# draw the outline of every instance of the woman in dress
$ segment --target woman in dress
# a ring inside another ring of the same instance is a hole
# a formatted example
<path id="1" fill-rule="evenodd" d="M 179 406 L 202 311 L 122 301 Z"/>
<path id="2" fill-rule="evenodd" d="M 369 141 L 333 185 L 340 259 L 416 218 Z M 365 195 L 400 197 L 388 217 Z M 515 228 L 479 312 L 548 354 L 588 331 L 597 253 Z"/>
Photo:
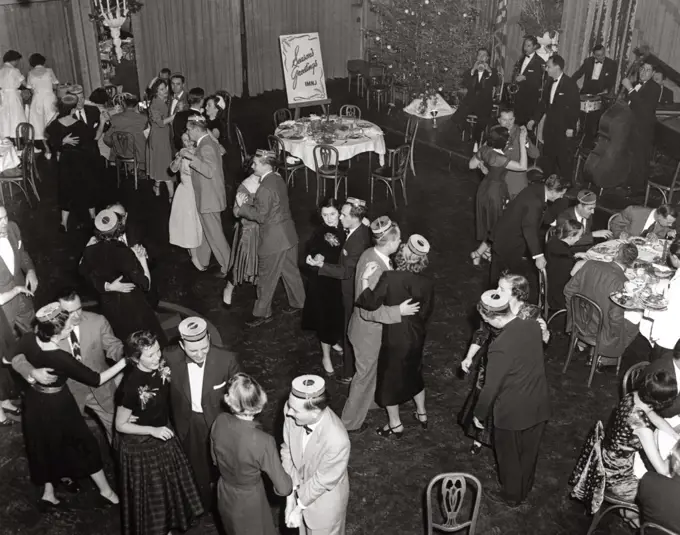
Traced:
<path id="1" fill-rule="evenodd" d="M 125 231 L 119 216 L 114 211 L 106 209 L 100 212 L 95 219 L 94 243 L 85 248 L 79 270 L 99 294 L 102 312 L 109 322 L 117 338 L 125 341 L 128 336 L 142 328 L 153 332 L 163 347 L 167 341 L 158 318 L 145 296 L 151 285 L 151 279 L 146 252 L 142 246 L 137 245 L 130 247 L 118 238 Z M 110 284 L 115 281 L 134 284 L 135 288 L 126 293 L 110 290 Z"/>
<path id="2" fill-rule="evenodd" d="M 43 55 L 35 53 L 29 57 L 29 63 L 32 69 L 28 74 L 27 81 L 27 87 L 31 89 L 33 93 L 29 111 L 29 122 L 34 128 L 34 140 L 41 141 L 45 148 L 45 155 L 46 159 L 51 159 L 51 154 L 48 144 L 44 142 L 45 138 L 45 127 L 57 114 L 55 90 L 59 82 L 51 68 L 45 68 L 46 59 Z"/>
<path id="3" fill-rule="evenodd" d="M 243 283 L 256 284 L 258 271 L 259 223 L 239 217 L 239 205 L 234 204 L 233 213 L 237 221 L 235 226 L 229 272 L 226 285 L 223 291 L 223 303 L 228 309 L 231 305 L 235 287 Z M 243 204 L 253 206 L 255 195 L 260 184 L 260 177 L 253 173 L 243 180 L 236 192 L 246 195 Z"/>
<path id="4" fill-rule="evenodd" d="M 191 526 L 193 521 L 203 513 L 203 508 L 189 463 L 170 424 L 169 414 L 171 373 L 162 357 L 161 348 L 155 335 L 148 331 L 139 331 L 132 334 L 127 341 L 128 357 L 136 364 L 123 379 L 119 389 L 119 400 L 116 413 L 115 426 L 118 433 L 115 445 L 117 452 L 121 497 L 122 535 L 167 535 L 173 530 L 187 531 Z"/>
<path id="5" fill-rule="evenodd" d="M 207 269 L 199 263 L 195 250 L 202 242 L 203 238 L 202 224 L 199 216 L 195 196 L 195 192 L 192 182 L 190 162 L 178 152 L 170 167 L 173 173 L 180 172 L 180 183 L 177 188 L 172 204 L 169 222 L 169 240 L 171 244 L 187 249 L 193 264 L 200 271 Z M 184 132 L 182 139 L 184 147 L 192 151 L 195 149 L 195 143 L 190 140 L 188 134 Z"/>
<path id="6" fill-rule="evenodd" d="M 574 219 L 567 219 L 558 224 L 553 235 L 548 241 L 545 248 L 546 270 L 548 285 L 548 301 L 549 309 L 554 311 L 566 309 L 566 300 L 564 296 L 564 288 L 571 277 L 571 273 L 576 263 L 576 258 L 584 253 L 575 253 L 572 248 L 582 237 L 584 228 L 582 224 Z"/>
<path id="7" fill-rule="evenodd" d="M 278 496 L 289 496 L 293 489 L 291 478 L 283 469 L 274 437 L 263 431 L 254 419 L 263 409 L 267 401 L 267 395 L 256 381 L 244 373 L 237 373 L 231 380 L 228 392 L 223 399 L 232 412 L 219 415 L 213 425 L 211 433 L 211 445 L 212 457 L 220 472 L 220 477 L 217 485 L 218 509 L 226 535 L 275 535 L 280 532 L 275 528 L 267 495 L 262 479 L 262 472 L 266 474 L 273 485 L 274 491 Z"/>
<path id="8" fill-rule="evenodd" d="M 23 430 L 30 473 L 33 483 L 45 487 L 39 503 L 42 509 L 49 509 L 60 504 L 54 492 L 54 483 L 63 478 L 76 479 L 90 476 L 98 488 L 101 495 L 108 503 L 117 504 L 119 499 L 110 486 L 104 473 L 98 442 L 87 425 L 66 383 L 69 378 L 95 388 L 107 382 L 124 369 L 127 360 L 123 359 L 100 374 L 93 371 L 71 355 L 59 348 L 59 342 L 68 337 L 72 329 L 68 322 L 70 315 L 56 302 L 42 307 L 36 314 L 34 332 L 24 335 L 14 351 L 16 355 L 22 354 L 34 368 L 51 368 L 51 373 L 57 377 L 55 381 L 47 387 L 33 382 L 26 391 L 24 403 Z"/>
<path id="9" fill-rule="evenodd" d="M 95 208 L 97 155 L 80 141 L 88 139 L 88 126 L 73 115 L 79 99 L 74 95 L 67 94 L 57 103 L 58 111 L 57 118 L 47 125 L 45 132 L 51 151 L 59 153 L 58 170 L 58 201 L 61 212 L 60 232 L 67 233 L 69 216 L 73 211 L 77 213 L 87 211 L 93 220 L 95 216 Z"/>
<path id="10" fill-rule="evenodd" d="M 344 316 L 342 299 L 341 280 L 319 275 L 317 267 L 307 265 L 306 296 L 302 319 L 302 329 L 315 331 L 320 342 L 322 351 L 322 364 L 327 376 L 334 375 L 334 370 L 331 355 L 331 347 L 341 353 L 343 348 L 340 344 L 343 336 Z M 332 197 L 328 197 L 319 205 L 322 224 L 315 232 L 307 244 L 305 255 L 314 258 L 321 256 L 324 262 L 335 264 L 339 263 L 341 253 L 345 240 L 345 232 L 339 222 L 341 204 Z"/>
<path id="11" fill-rule="evenodd" d="M 480 241 L 479 247 L 470 254 L 473 264 L 479 265 L 482 259 L 489 261 L 491 253 L 489 240 L 496 223 L 500 216 L 509 197 L 505 176 L 507 170 L 518 171 L 527 171 L 527 156 L 526 145 L 527 133 L 526 128 L 522 127 L 520 133 L 520 162 L 513 161 L 504 155 L 504 150 L 508 144 L 509 132 L 507 128 L 497 125 L 491 128 L 487 142 L 469 162 L 469 169 L 481 168 L 486 175 L 479 186 L 476 195 L 476 210 L 475 214 L 476 230 L 476 239 Z"/>
<path id="12" fill-rule="evenodd" d="M 10 50 L 4 54 L 3 59 L 4 64 L 0 69 L 0 140 L 7 138 L 15 138 L 17 125 L 26 121 L 25 111 L 20 88 L 21 88 L 25 79 L 17 67 L 22 55 L 18 52 L 14 50 Z"/>
<path id="13" fill-rule="evenodd" d="M 383 272 L 374 290 L 369 289 L 368 279 L 379 267 L 374 261 L 368 263 L 361 279 L 363 291 L 356 301 L 356 305 L 367 310 L 377 310 L 381 305 L 390 306 L 399 305 L 410 298 L 421 306 L 415 315 L 403 317 L 399 324 L 383 324 L 382 343 L 379 355 L 375 402 L 387 410 L 388 423 L 375 431 L 383 437 L 401 438 L 404 431 L 399 412 L 399 405 L 411 399 L 415 402 L 416 410 L 413 415 L 423 428 L 428 428 L 423 375 L 423 351 L 426 333 L 426 324 L 433 311 L 434 303 L 434 287 L 432 282 L 421 274 L 428 264 L 429 243 L 424 237 L 415 234 L 410 236 L 406 244 L 402 244 L 394 259 L 395 270 Z"/>
<path id="14" fill-rule="evenodd" d="M 215 139 L 224 147 L 228 147 L 228 120 L 226 106 L 226 101 L 224 96 L 219 93 L 206 97 L 204 105 L 205 108 L 206 122 L 208 129 Z"/>
<path id="15" fill-rule="evenodd" d="M 474 455 L 478 454 L 481 450 L 482 445 L 492 447 L 491 434 L 493 427 L 493 411 L 489 411 L 489 416 L 484 423 L 484 429 L 477 428 L 473 422 L 475 408 L 480 394 L 485 384 L 487 361 L 487 351 L 489 346 L 501 331 L 481 320 L 480 326 L 474 334 L 465 359 L 461 363 L 461 368 L 466 374 L 470 372 L 475 357 L 479 355 L 474 386 L 471 390 L 458 416 L 458 420 L 466 435 L 474 440 L 469 451 Z M 498 292 L 502 295 L 508 297 L 508 301 L 512 314 L 523 319 L 535 319 L 541 326 L 543 334 L 543 341 L 547 344 L 549 333 L 545 322 L 540 316 L 540 310 L 534 305 L 528 304 L 530 288 L 528 280 L 524 277 L 519 275 L 504 273 L 499 280 Z"/>
<path id="16" fill-rule="evenodd" d="M 168 172 L 170 164 L 173 160 L 170 139 L 170 127 L 176 115 L 170 115 L 167 101 L 169 88 L 166 80 L 158 79 L 152 86 L 150 90 L 151 103 L 149 109 L 150 132 L 148 138 L 148 146 L 149 154 L 147 159 L 149 176 L 155 181 L 154 192 L 156 196 L 160 196 L 160 183 L 164 182 L 168 188 L 169 201 L 172 202 L 174 191 L 173 177 Z"/>

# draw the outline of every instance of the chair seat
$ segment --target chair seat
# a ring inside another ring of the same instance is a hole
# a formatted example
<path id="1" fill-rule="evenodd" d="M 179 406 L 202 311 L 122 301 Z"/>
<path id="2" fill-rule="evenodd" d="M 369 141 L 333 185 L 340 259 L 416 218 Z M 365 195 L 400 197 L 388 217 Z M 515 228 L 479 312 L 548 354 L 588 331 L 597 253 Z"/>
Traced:
<path id="1" fill-rule="evenodd" d="M 382 166 L 372 171 L 372 174 L 374 177 L 386 180 L 393 180 L 397 179 L 392 175 L 392 170 L 391 166 Z"/>
<path id="2" fill-rule="evenodd" d="M 648 179 L 648 185 L 651 186 L 662 189 L 669 190 L 671 189 L 672 177 L 662 176 L 656 176 Z M 680 181 L 675 184 L 673 189 L 676 191 L 680 191 Z"/>
<path id="3" fill-rule="evenodd" d="M 369 86 L 369 90 L 375 92 L 383 92 L 388 90 L 389 86 L 382 84 L 375 84 L 377 85 L 373 85 Z"/>
<path id="4" fill-rule="evenodd" d="M 19 167 L 11 168 L 4 171 L 0 173 L 0 179 L 4 178 L 9 179 L 14 179 L 23 178 L 23 172 L 20 166 Z"/>
<path id="5" fill-rule="evenodd" d="M 318 172 L 323 175 L 334 175 L 337 171 L 338 175 L 345 175 L 347 172 L 347 166 L 344 167 L 342 163 L 338 166 L 334 165 L 323 165 L 318 168 Z"/>
<path id="6" fill-rule="evenodd" d="M 356 74 L 362 74 L 369 69 L 369 64 L 367 61 L 360 59 L 353 59 L 347 61 L 347 69 L 349 73 Z"/>

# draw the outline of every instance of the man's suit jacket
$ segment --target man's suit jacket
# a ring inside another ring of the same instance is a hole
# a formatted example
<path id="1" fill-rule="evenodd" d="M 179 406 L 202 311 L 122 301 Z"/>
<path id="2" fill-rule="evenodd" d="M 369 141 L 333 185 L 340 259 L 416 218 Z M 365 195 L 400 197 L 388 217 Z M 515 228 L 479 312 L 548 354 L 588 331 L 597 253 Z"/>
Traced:
<path id="1" fill-rule="evenodd" d="M 480 81 L 477 69 L 473 73 L 469 70 L 465 72 L 464 79 L 464 86 L 468 90 L 463 100 L 462 105 L 470 113 L 474 113 L 485 120 L 490 116 L 493 104 L 493 90 L 495 86 L 499 85 L 497 69 L 492 69 L 491 72 L 484 70 Z"/>
<path id="2" fill-rule="evenodd" d="M 573 245 L 574 249 L 582 250 L 586 247 L 590 247 L 594 243 L 594 239 L 592 235 L 593 219 L 591 216 L 585 220 L 585 226 L 583 235 L 576 244 Z M 575 210 L 576 210 L 576 206 L 572 206 L 561 212 L 557 217 L 556 224 L 558 225 L 567 220 L 574 220 L 578 221 Z"/>
<path id="3" fill-rule="evenodd" d="M 609 296 L 614 292 L 622 290 L 627 279 L 621 266 L 613 262 L 605 262 L 588 260 L 566 285 L 564 291 L 568 313 L 567 318 L 568 330 L 575 320 L 571 316 L 571 300 L 576 292 L 591 299 L 601 308 L 604 320 L 599 351 L 601 356 L 610 357 L 619 357 L 629 344 L 637 333 L 637 326 L 624 319 L 624 309 L 612 302 Z M 577 309 L 577 316 L 576 320 L 591 340 L 595 341 L 597 319 L 589 308 Z"/>
<path id="4" fill-rule="evenodd" d="M 144 164 L 146 160 L 146 138 L 144 131 L 148 123 L 148 118 L 134 110 L 127 110 L 119 114 L 112 116 L 110 121 L 111 126 L 106 132 L 104 136 L 104 142 L 109 146 L 113 146 L 113 134 L 117 132 L 128 133 L 134 135 L 134 143 L 136 150 L 136 156 L 139 162 Z M 124 153 L 118 155 L 124 158 L 132 158 L 133 154 L 131 148 Z M 110 156 L 113 161 L 115 155 L 112 150 Z"/>
<path id="5" fill-rule="evenodd" d="M 488 360 L 485 383 L 478 400 L 475 410 L 475 416 L 481 421 L 486 421 L 489 411 L 493 410 L 494 426 L 500 429 L 519 431 L 548 420 L 550 411 L 547 380 L 545 374 L 541 326 L 534 320 L 525 320 L 517 318 L 506 325 L 488 348 Z"/>
<path id="6" fill-rule="evenodd" d="M 655 360 L 644 370 L 644 374 L 647 375 L 661 370 L 665 371 L 675 377 L 680 386 L 680 377 L 677 372 L 674 363 L 673 354 L 669 352 L 662 357 Z M 673 403 L 670 407 L 657 411 L 663 418 L 669 418 L 680 415 L 680 396 L 675 398 Z"/>
<path id="7" fill-rule="evenodd" d="M 493 231 L 493 250 L 505 257 L 523 256 L 527 249 L 532 257 L 541 254 L 543 250 L 539 233 L 546 205 L 544 184 L 532 184 L 520 192 L 506 207 Z"/>
<path id="8" fill-rule="evenodd" d="M 88 127 L 88 137 L 85 139 L 80 139 L 79 144 L 80 146 L 98 154 L 98 147 L 95 138 L 101 119 L 101 114 L 98 107 L 90 104 L 85 104 L 83 108 L 86 116 L 86 124 Z"/>
<path id="9" fill-rule="evenodd" d="M 637 496 L 644 522 L 653 522 L 676 533 L 680 533 L 680 507 L 678 507 L 678 496 L 680 496 L 680 476 L 668 477 L 653 471 L 647 471 L 640 481 Z M 658 530 L 651 529 L 644 532 L 653 535 L 661 534 Z"/>
<path id="10" fill-rule="evenodd" d="M 14 268 L 12 273 L 0 256 L 0 293 L 7 292 L 17 286 L 26 286 L 25 275 L 30 271 L 35 269 L 33 262 L 25 248 L 18 225 L 14 221 L 9 221 L 7 229 L 7 237 L 14 253 Z M 30 329 L 30 324 L 34 314 L 33 304 L 31 298 L 23 294 L 19 294 L 13 299 L 2 305 L 2 309 L 5 314 L 10 325 L 18 323 L 21 329 L 25 331 Z"/>
<path id="11" fill-rule="evenodd" d="M 355 277 L 357 265 L 361 256 L 371 245 L 372 240 L 369 228 L 366 225 L 360 224 L 345 241 L 339 260 L 338 264 L 334 264 L 324 263 L 319 270 L 319 275 L 333 278 L 340 279 L 346 318 L 350 317 L 354 307 L 355 293 Z"/>
<path id="12" fill-rule="evenodd" d="M 281 176 L 275 172 L 270 172 L 260 179 L 260 185 L 254 197 L 252 204 L 243 204 L 236 210 L 236 215 L 259 223 L 259 241 L 258 256 L 266 256 L 286 251 L 298 244 L 298 237 L 290 208 L 287 185 Z"/>
<path id="13" fill-rule="evenodd" d="M 222 150 L 219 144 L 207 133 L 198 143 L 195 154 L 195 158 L 190 165 L 193 186 L 195 193 L 197 206 L 199 213 L 211 213 L 224 211 L 226 207 L 226 193 L 221 154 Z"/>
<path id="14" fill-rule="evenodd" d="M 188 92 L 185 90 L 183 90 L 181 95 L 178 100 L 177 104 L 175 106 L 174 111 L 172 108 L 174 100 L 174 95 L 170 95 L 168 99 L 168 110 L 170 114 L 179 112 L 180 111 L 185 110 L 189 108 L 188 99 Z"/>
<path id="15" fill-rule="evenodd" d="M 523 74 L 527 78 L 518 84 L 519 89 L 515 97 L 515 114 L 517 118 L 517 122 L 522 125 L 532 118 L 539 102 L 539 97 L 543 81 L 544 69 L 545 61 L 535 52 Z M 520 73 L 525 56 L 521 56 L 515 66 L 515 72 Z"/>
<path id="16" fill-rule="evenodd" d="M 635 128 L 638 134 L 637 139 L 645 142 L 651 145 L 653 142 L 653 134 L 656 123 L 656 109 L 658 105 L 661 94 L 661 88 L 657 83 L 652 80 L 647 80 L 639 90 L 630 92 L 627 98 L 631 109 L 635 116 Z"/>
<path id="17" fill-rule="evenodd" d="M 581 94 L 598 94 L 602 92 L 610 93 L 613 89 L 616 81 L 617 71 L 617 63 L 612 59 L 605 56 L 599 78 L 596 80 L 591 79 L 595 64 L 595 58 L 591 56 L 586 58 L 581 66 L 572 76 L 573 80 L 577 81 L 582 77 L 584 77 Z"/>
<path id="18" fill-rule="evenodd" d="M 356 350 L 357 345 L 361 345 L 363 352 L 370 351 L 375 351 L 376 358 L 380 349 L 382 340 L 382 324 L 388 324 L 401 323 L 400 305 L 388 306 L 383 306 L 374 311 L 370 311 L 354 306 L 348 329 L 348 338 Z M 390 268 L 376 252 L 375 247 L 371 247 L 362 253 L 356 266 L 354 295 L 358 297 L 362 292 L 363 288 L 361 279 L 366 265 L 370 262 L 376 262 L 380 268 L 369 278 L 369 288 L 373 291 L 383 272 Z"/>
<path id="19" fill-rule="evenodd" d="M 647 207 L 630 205 L 615 216 L 609 224 L 609 228 L 613 232 L 614 238 L 618 238 L 622 232 L 626 232 L 631 236 L 640 236 L 645 229 L 645 225 L 653 209 Z M 653 231 L 659 238 L 666 238 L 667 233 L 674 229 L 667 228 L 656 225 Z M 652 223 L 653 227 L 656 224 Z"/>
<path id="20" fill-rule="evenodd" d="M 204 365 L 205 369 L 203 380 L 201 404 L 206 425 L 210 428 L 217 417 L 222 411 L 222 401 L 224 396 L 228 391 L 229 382 L 234 375 L 240 371 L 239 365 L 235 354 L 219 346 L 212 344 Z M 184 440 L 189 432 L 189 423 L 192 411 L 192 404 L 187 363 L 188 358 L 180 346 L 175 346 L 165 350 L 163 354 L 172 374 L 171 387 L 171 414 L 174 425 L 180 440 Z"/>
<path id="21" fill-rule="evenodd" d="M 176 113 L 172 123 L 173 143 L 174 146 L 177 151 L 183 149 L 182 136 L 186 130 L 186 128 L 189 117 L 196 115 L 203 115 L 201 110 L 191 109 L 187 107 L 187 108 Z"/>
<path id="22" fill-rule="evenodd" d="M 545 122 L 543 130 L 543 135 L 547 145 L 549 137 L 553 140 L 561 140 L 565 138 L 566 129 L 570 129 L 575 132 L 580 111 L 580 100 L 578 88 L 574 80 L 563 73 L 558 82 L 552 79 L 546 82 L 543 93 L 543 97 L 537 109 L 534 119 L 537 125 L 545 113 Z M 552 104 L 550 100 L 552 89 L 556 82 L 557 86 Z"/>
<path id="23" fill-rule="evenodd" d="M 347 468 L 350 455 L 350 441 L 346 430 L 340 419 L 330 408 L 326 408 L 322 417 L 309 440 L 303 454 L 302 441 L 306 432 L 303 427 L 297 426 L 291 418 L 286 417 L 283 429 L 283 442 L 281 448 L 281 458 L 284 469 L 292 478 L 294 487 L 299 485 L 297 493 L 300 502 L 307 507 L 302 512 L 306 526 L 313 530 L 329 528 L 341 521 L 346 514 L 349 492 L 349 482 Z"/>

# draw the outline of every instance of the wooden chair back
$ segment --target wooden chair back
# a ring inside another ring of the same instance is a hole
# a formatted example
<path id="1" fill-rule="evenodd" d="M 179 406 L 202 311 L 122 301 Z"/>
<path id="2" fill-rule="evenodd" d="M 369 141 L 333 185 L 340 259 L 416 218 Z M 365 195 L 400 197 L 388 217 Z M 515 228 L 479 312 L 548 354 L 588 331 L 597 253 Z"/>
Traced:
<path id="1" fill-rule="evenodd" d="M 651 364 L 647 361 L 641 361 L 631 366 L 625 373 L 623 377 L 621 387 L 622 397 L 627 395 L 630 392 L 636 389 L 638 381 L 646 368 Z"/>
<path id="2" fill-rule="evenodd" d="M 287 108 L 280 108 L 274 112 L 273 117 L 274 128 L 276 129 L 283 122 L 288 120 L 292 120 L 293 117 L 291 111 Z"/>
<path id="3" fill-rule="evenodd" d="M 476 477 L 468 473 L 456 472 L 454 473 L 442 473 L 431 479 L 426 490 L 426 535 L 434 535 L 435 530 L 447 533 L 459 532 L 465 530 L 464 534 L 475 535 L 482 496 L 482 485 Z M 437 512 L 443 517 L 443 521 L 435 521 L 435 501 L 432 496 L 436 493 Z M 468 511 L 467 520 L 462 519 L 462 511 Z M 468 501 L 472 506 L 464 507 Z"/>

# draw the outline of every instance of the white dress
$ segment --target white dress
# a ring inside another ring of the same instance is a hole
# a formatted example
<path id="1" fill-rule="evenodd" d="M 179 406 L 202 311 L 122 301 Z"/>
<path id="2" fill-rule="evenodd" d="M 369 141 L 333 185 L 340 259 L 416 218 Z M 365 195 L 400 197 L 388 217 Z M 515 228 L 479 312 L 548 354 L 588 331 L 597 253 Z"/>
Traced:
<path id="1" fill-rule="evenodd" d="M 45 126 L 57 115 L 56 105 L 57 99 L 53 89 L 53 85 L 58 85 L 59 82 L 51 69 L 43 66 L 37 66 L 28 73 L 27 82 L 26 86 L 33 90 L 33 95 L 30 106 L 29 115 L 29 122 L 34 127 L 36 140 L 43 140 Z"/>
<path id="2" fill-rule="evenodd" d="M 184 248 L 196 248 L 202 243 L 203 235 L 202 225 L 199 216 L 195 198 L 195 192 L 193 187 L 189 160 L 182 158 L 180 165 L 180 184 L 176 187 L 169 220 L 169 240 L 171 244 Z"/>
<path id="3" fill-rule="evenodd" d="M 0 139 L 8 137 L 14 138 L 16 135 L 16 128 L 19 123 L 26 122 L 26 118 L 23 104 L 19 88 L 25 79 L 19 70 L 9 63 L 4 63 L 0 70 Z"/>

